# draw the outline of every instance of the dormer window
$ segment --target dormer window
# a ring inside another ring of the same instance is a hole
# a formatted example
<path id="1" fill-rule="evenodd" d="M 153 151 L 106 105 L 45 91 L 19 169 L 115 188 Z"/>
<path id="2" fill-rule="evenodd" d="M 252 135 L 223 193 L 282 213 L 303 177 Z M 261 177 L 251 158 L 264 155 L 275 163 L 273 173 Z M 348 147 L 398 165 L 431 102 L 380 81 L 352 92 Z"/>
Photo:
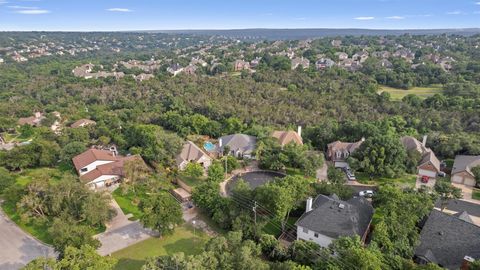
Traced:
<path id="1" fill-rule="evenodd" d="M 82 168 L 81 167 L 80 172 L 87 172 L 88 170 L 88 168 L 84 167 L 86 168 Z"/>

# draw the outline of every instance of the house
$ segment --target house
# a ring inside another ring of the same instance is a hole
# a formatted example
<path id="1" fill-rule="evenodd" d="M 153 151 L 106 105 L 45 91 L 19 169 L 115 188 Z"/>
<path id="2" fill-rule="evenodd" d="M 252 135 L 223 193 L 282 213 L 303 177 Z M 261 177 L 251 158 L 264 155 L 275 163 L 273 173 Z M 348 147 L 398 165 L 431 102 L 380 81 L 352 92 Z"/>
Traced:
<path id="1" fill-rule="evenodd" d="M 342 44 L 342 40 L 332 40 L 331 43 L 332 46 L 335 47 L 340 47 Z"/>
<path id="2" fill-rule="evenodd" d="M 348 54 L 343 52 L 338 52 L 334 54 L 338 57 L 339 60 L 343 60 L 348 59 Z"/>
<path id="3" fill-rule="evenodd" d="M 355 197 L 346 201 L 340 200 L 336 194 L 330 196 L 318 195 L 314 201 L 311 197 L 307 199 L 305 213 L 299 218 L 295 224 L 297 228 L 297 240 L 312 241 L 323 247 L 328 247 L 334 239 L 345 236 L 353 236 L 358 235 L 364 242 L 368 234 L 374 210 L 371 204 L 365 199 L 361 197 Z"/>
<path id="4" fill-rule="evenodd" d="M 282 147 L 288 144 L 293 143 L 300 145 L 303 145 L 303 141 L 301 135 L 301 126 L 299 126 L 297 132 L 293 131 L 275 131 L 272 133 L 272 137 L 276 138 L 279 142 Z"/>
<path id="5" fill-rule="evenodd" d="M 480 165 L 480 155 L 476 156 L 466 155 L 457 155 L 455 158 L 451 173 L 451 181 L 454 183 L 463 184 L 467 186 L 475 186 L 476 184 L 475 176 L 471 170 L 473 168 Z"/>
<path id="6" fill-rule="evenodd" d="M 183 72 L 186 74 L 191 75 L 195 75 L 196 73 L 197 67 L 194 65 L 188 65 L 188 66 L 184 68 Z"/>
<path id="7" fill-rule="evenodd" d="M 393 68 L 393 65 L 389 60 L 385 59 L 381 59 L 379 63 L 380 66 L 384 68 L 389 69 Z"/>
<path id="8" fill-rule="evenodd" d="M 360 51 L 362 52 L 355 53 L 352 57 L 353 60 L 358 61 L 361 63 L 365 62 L 368 58 L 369 56 L 368 52 L 364 51 Z"/>
<path id="9" fill-rule="evenodd" d="M 18 124 L 22 126 L 24 125 L 39 126 L 41 125 L 41 121 L 46 118 L 45 117 L 42 112 L 35 112 L 33 116 L 24 118 L 20 118 L 18 121 Z"/>
<path id="10" fill-rule="evenodd" d="M 155 77 L 153 74 L 150 74 L 142 73 L 136 76 L 133 73 L 132 75 L 134 79 L 138 82 L 142 82 L 142 81 L 151 79 Z"/>
<path id="11" fill-rule="evenodd" d="M 358 141 L 353 143 L 349 142 L 336 141 L 331 143 L 327 145 L 327 156 L 328 160 L 332 161 L 335 167 L 344 167 L 348 166 L 346 161 L 348 157 L 352 155 L 356 149 L 358 149 L 365 140 L 365 138 Z"/>
<path id="12" fill-rule="evenodd" d="M 230 150 L 228 154 L 232 155 L 236 157 L 254 158 L 254 153 L 256 146 L 256 137 L 243 134 L 233 134 L 231 135 L 223 136 L 219 138 L 218 147 L 218 153 L 224 153 L 226 147 Z"/>
<path id="13" fill-rule="evenodd" d="M 418 171 L 418 175 L 423 176 L 427 176 L 431 178 L 436 178 L 436 177 L 440 171 L 440 162 L 431 149 L 426 147 L 427 136 L 424 136 L 422 143 L 415 138 L 410 136 L 405 136 L 400 139 L 403 145 L 407 151 L 417 151 L 421 156 L 420 160 L 417 167 Z"/>
<path id="14" fill-rule="evenodd" d="M 91 188 L 94 189 L 102 188 L 120 182 L 125 175 L 124 168 L 125 162 L 136 160 L 143 162 L 142 158 L 139 155 L 127 156 L 126 157 L 118 155 L 116 149 L 108 150 L 90 149 L 74 157 L 72 160 L 76 170 L 80 177 L 80 180 Z"/>
<path id="15" fill-rule="evenodd" d="M 189 163 L 192 162 L 200 164 L 204 169 L 208 169 L 212 162 L 212 159 L 196 145 L 192 141 L 187 141 L 184 145 L 180 153 L 176 159 L 176 164 L 180 170 L 184 170 Z"/>
<path id="16" fill-rule="evenodd" d="M 328 58 L 321 58 L 315 62 L 315 66 L 317 70 L 325 69 L 326 68 L 330 68 L 334 66 L 335 64 L 336 63 L 332 60 Z"/>
<path id="17" fill-rule="evenodd" d="M 251 68 L 255 68 L 260 64 L 261 58 L 262 57 L 257 57 L 251 61 L 250 62 L 250 66 Z"/>
<path id="18" fill-rule="evenodd" d="M 92 120 L 86 119 L 81 119 L 76 121 L 69 127 L 73 128 L 77 128 L 84 127 L 91 125 L 96 125 L 96 122 Z"/>
<path id="19" fill-rule="evenodd" d="M 458 215 L 452 215 L 433 209 L 429 215 L 421 231 L 420 238 L 420 243 L 415 250 L 414 260 L 420 264 L 434 263 L 444 268 L 451 269 L 469 269 L 462 267 L 476 259 L 480 259 L 480 227 L 472 223 L 468 217 L 462 214 Z"/>
<path id="20" fill-rule="evenodd" d="M 250 69 L 250 63 L 246 61 L 242 60 L 236 60 L 234 63 L 234 71 L 239 71 L 246 70 Z"/>
<path id="21" fill-rule="evenodd" d="M 171 73 L 174 77 L 175 76 L 182 72 L 183 71 L 183 67 L 181 66 L 177 63 L 172 65 L 167 68 L 167 72 Z"/>
<path id="22" fill-rule="evenodd" d="M 310 63 L 308 59 L 302 57 L 300 58 L 298 57 L 291 60 L 291 69 L 294 70 L 298 68 L 300 66 L 302 66 L 303 69 L 307 69 L 309 67 Z"/>

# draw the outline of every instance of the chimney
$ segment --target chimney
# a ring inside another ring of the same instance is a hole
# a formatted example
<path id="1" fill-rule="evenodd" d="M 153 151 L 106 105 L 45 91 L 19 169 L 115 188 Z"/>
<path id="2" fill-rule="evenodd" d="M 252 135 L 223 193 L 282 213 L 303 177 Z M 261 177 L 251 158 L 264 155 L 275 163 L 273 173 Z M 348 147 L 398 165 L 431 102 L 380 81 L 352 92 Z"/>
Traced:
<path id="1" fill-rule="evenodd" d="M 426 147 L 427 137 L 429 136 L 425 135 L 423 137 L 422 144 L 425 148 Z"/>
<path id="2" fill-rule="evenodd" d="M 219 142 L 219 146 L 221 149 L 222 145 L 222 139 L 220 137 Z"/>
<path id="3" fill-rule="evenodd" d="M 470 264 L 474 262 L 475 261 L 472 257 L 468 256 L 465 256 L 463 259 L 462 264 L 460 268 L 462 270 L 469 270 L 470 268 Z"/>
<path id="4" fill-rule="evenodd" d="M 362 137 L 361 140 L 361 142 L 364 142 L 365 141 L 365 137 Z"/>
<path id="5" fill-rule="evenodd" d="M 302 127 L 300 126 L 298 126 L 297 132 L 300 137 L 302 137 Z"/>
<path id="6" fill-rule="evenodd" d="M 308 197 L 310 198 L 307 198 L 306 205 L 306 212 L 308 212 L 312 210 L 312 205 L 313 201 L 312 197 Z"/>

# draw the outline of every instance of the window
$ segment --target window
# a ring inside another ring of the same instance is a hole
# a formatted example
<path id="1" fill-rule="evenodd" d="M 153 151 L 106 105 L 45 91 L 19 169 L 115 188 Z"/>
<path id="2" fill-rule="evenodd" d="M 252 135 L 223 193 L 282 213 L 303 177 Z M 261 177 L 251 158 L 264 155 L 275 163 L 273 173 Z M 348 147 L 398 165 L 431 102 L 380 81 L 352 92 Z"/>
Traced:
<path id="1" fill-rule="evenodd" d="M 314 237 L 317 238 L 318 238 L 319 234 L 318 236 L 318 233 L 314 233 Z"/>
<path id="2" fill-rule="evenodd" d="M 86 168 L 82 168 L 81 167 L 80 172 L 87 172 L 88 170 L 88 168 L 84 167 Z"/>
<path id="3" fill-rule="evenodd" d="M 304 233 L 308 234 L 309 230 L 307 228 L 303 228 L 303 233 Z"/>

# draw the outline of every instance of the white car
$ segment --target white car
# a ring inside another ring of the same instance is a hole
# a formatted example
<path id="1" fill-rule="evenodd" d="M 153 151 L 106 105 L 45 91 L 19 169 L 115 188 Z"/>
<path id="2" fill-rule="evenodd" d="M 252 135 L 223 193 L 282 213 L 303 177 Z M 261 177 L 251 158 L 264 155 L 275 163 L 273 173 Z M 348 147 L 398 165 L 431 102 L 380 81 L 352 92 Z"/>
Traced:
<path id="1" fill-rule="evenodd" d="M 365 191 L 360 191 L 359 194 L 359 196 L 369 198 L 373 197 L 374 193 L 374 191 L 370 190 L 363 190 Z"/>

